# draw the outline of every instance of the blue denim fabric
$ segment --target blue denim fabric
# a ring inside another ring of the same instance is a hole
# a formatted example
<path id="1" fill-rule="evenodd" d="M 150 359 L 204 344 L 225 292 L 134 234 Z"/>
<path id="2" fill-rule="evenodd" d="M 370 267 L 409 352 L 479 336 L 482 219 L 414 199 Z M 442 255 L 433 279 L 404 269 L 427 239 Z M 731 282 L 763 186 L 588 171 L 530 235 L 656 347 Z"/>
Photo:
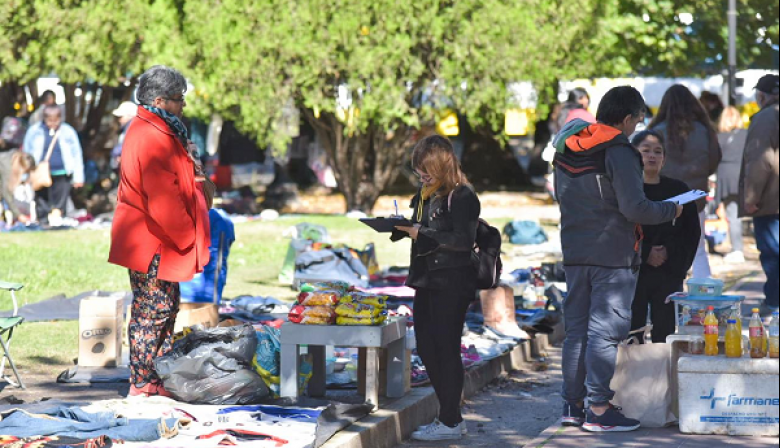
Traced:
<path id="1" fill-rule="evenodd" d="M 171 429 L 178 427 L 178 419 L 130 419 L 116 417 L 112 412 L 89 413 L 77 408 L 58 407 L 38 414 L 32 414 L 22 411 L 13 411 L 0 421 L 0 434 L 23 438 L 35 436 L 47 436 L 51 435 L 66 436 L 81 439 L 89 439 L 104 435 L 114 440 L 122 440 L 130 442 L 151 442 L 161 439 L 166 433 L 170 437 Z"/>
<path id="2" fill-rule="evenodd" d="M 754 228 L 757 245 L 760 252 L 760 259 L 768 280 L 765 286 L 766 306 L 770 308 L 777 309 L 780 304 L 780 293 L 779 291 L 780 283 L 780 219 L 777 215 L 754 217 Z"/>

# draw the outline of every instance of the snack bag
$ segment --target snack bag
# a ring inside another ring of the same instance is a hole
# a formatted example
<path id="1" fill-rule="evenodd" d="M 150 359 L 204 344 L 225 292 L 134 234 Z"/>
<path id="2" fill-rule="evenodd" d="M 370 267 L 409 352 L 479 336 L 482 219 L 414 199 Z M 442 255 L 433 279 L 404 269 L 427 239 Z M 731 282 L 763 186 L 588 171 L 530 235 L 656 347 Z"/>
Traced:
<path id="1" fill-rule="evenodd" d="M 298 305 L 293 307 L 287 318 L 295 324 L 310 325 L 331 325 L 335 323 L 336 315 L 335 311 L 332 307 L 324 306 L 305 307 L 305 306 Z"/>
<path id="2" fill-rule="evenodd" d="M 339 292 L 341 296 L 352 290 L 352 286 L 348 283 L 340 281 L 334 281 L 332 282 L 320 282 L 308 284 L 304 284 L 300 287 L 302 292 L 310 292 L 331 291 Z"/>
<path id="3" fill-rule="evenodd" d="M 383 307 L 379 307 L 360 303 L 350 302 L 345 303 L 343 302 L 336 308 L 336 312 L 339 317 L 377 317 L 385 311 Z"/>
<path id="4" fill-rule="evenodd" d="M 350 303 L 368 305 L 380 308 L 386 308 L 387 304 L 387 296 L 381 296 L 373 294 L 368 293 L 356 292 L 351 292 L 342 299 L 340 303 L 343 304 Z"/>
<path id="5" fill-rule="evenodd" d="M 331 290 L 328 291 L 302 292 L 298 297 L 298 304 L 305 306 L 327 306 L 334 307 L 338 304 L 341 297 L 341 294 L 336 291 Z"/>
<path id="6" fill-rule="evenodd" d="M 386 314 L 375 317 L 337 317 L 337 325 L 342 326 L 378 326 L 383 324 L 386 322 L 387 318 Z"/>

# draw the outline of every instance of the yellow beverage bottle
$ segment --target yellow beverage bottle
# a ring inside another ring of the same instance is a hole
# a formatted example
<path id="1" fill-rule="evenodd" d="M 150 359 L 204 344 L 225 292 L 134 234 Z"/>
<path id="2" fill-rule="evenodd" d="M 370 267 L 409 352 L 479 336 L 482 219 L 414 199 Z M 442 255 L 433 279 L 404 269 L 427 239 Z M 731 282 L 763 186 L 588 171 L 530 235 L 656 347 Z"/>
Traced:
<path id="1" fill-rule="evenodd" d="M 767 357 L 767 347 L 768 343 L 766 335 L 766 331 L 759 313 L 760 309 L 754 307 L 749 329 L 751 350 L 751 358 L 761 359 Z"/>
<path id="2" fill-rule="evenodd" d="M 726 356 L 730 358 L 742 358 L 742 336 L 738 329 L 736 319 L 728 319 L 728 326 L 725 338 L 725 344 Z"/>
<path id="3" fill-rule="evenodd" d="M 719 351 L 718 343 L 719 335 L 719 321 L 714 312 L 714 306 L 709 306 L 704 323 L 705 355 L 708 356 L 719 356 Z"/>
<path id="4" fill-rule="evenodd" d="M 731 315 L 730 319 L 733 319 L 737 321 L 736 325 L 738 330 L 741 336 L 743 329 L 742 318 L 740 309 L 738 305 L 734 305 L 732 308 Z"/>
<path id="5" fill-rule="evenodd" d="M 776 359 L 780 358 L 780 313 L 774 311 L 772 320 L 770 324 L 769 335 L 769 354 L 770 358 Z"/>

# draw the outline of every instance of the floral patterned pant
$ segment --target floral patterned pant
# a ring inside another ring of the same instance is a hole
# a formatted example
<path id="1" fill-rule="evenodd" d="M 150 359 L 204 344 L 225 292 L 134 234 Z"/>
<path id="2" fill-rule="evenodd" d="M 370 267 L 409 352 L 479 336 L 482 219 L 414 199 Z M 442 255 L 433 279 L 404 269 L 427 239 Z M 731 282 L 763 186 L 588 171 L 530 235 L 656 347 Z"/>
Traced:
<path id="1" fill-rule="evenodd" d="M 157 277 L 160 260 L 160 255 L 156 254 L 147 273 L 130 270 L 130 278 L 133 295 L 133 299 L 129 327 L 130 363 L 130 384 L 140 388 L 149 383 L 155 384 L 161 382 L 154 369 L 154 359 L 164 355 L 171 351 L 173 340 L 173 330 L 180 303 L 180 292 L 178 283 L 159 280 Z"/>

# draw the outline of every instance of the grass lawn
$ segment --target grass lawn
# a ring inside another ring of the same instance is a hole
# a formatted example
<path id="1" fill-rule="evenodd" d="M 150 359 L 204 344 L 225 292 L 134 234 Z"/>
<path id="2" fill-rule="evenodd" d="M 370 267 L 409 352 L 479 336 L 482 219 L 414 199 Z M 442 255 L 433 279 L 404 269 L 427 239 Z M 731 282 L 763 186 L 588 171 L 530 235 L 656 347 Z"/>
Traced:
<path id="1" fill-rule="evenodd" d="M 27 286 L 17 296 L 21 302 L 33 303 L 61 294 L 72 296 L 89 290 L 120 291 L 130 290 L 126 269 L 108 264 L 109 230 L 84 230 L 55 232 L 7 233 L 0 235 L 0 279 L 22 283 Z M 230 297 L 246 294 L 292 299 L 295 293 L 289 288 L 276 281 L 290 242 L 284 235 L 285 231 L 295 224 L 306 222 L 327 226 L 334 243 L 343 243 L 359 249 L 372 241 L 376 244 L 379 261 L 383 266 L 408 265 L 409 241 L 392 244 L 388 238 L 351 219 L 331 216 L 286 217 L 274 222 L 249 222 L 235 225 L 237 237 L 229 259 L 229 276 L 224 295 Z M 12 352 L 21 369 L 37 373 L 55 374 L 72 364 L 77 355 L 78 322 L 24 323 L 14 337 Z M 10 295 L 0 291 L 0 310 L 12 309 Z"/>

